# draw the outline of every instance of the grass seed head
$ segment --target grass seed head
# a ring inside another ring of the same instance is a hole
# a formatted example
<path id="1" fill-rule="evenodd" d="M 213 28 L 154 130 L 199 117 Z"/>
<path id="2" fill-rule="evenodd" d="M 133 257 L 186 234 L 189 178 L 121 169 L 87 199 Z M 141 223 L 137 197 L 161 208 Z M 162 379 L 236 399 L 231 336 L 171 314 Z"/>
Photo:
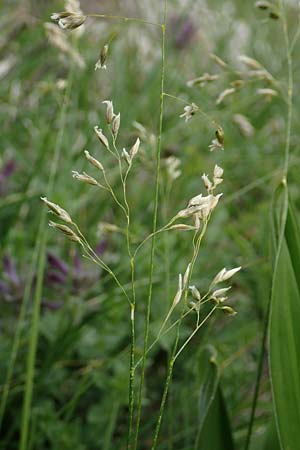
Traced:
<path id="1" fill-rule="evenodd" d="M 67 211 L 66 211 L 58 205 L 54 203 L 49 201 L 46 197 L 41 197 L 41 200 L 47 205 L 51 212 L 52 212 L 56 215 L 62 220 L 67 223 L 72 223 L 72 220 L 70 216 Z"/>

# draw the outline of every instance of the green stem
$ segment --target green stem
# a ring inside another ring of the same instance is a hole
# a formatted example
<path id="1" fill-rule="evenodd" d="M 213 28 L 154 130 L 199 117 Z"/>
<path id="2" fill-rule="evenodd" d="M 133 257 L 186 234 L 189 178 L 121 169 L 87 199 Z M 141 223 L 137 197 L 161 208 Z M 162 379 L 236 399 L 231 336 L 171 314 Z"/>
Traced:
<path id="1" fill-rule="evenodd" d="M 118 20 L 126 22 L 135 22 L 143 24 L 152 25 L 152 26 L 161 27 L 162 25 L 158 23 L 153 22 L 138 18 L 121 16 L 116 15 L 96 14 L 87 14 L 87 17 L 91 17 L 100 18 L 111 20 Z"/>
<path id="2" fill-rule="evenodd" d="M 156 166 L 154 204 L 153 222 L 152 233 L 153 233 L 151 247 L 150 256 L 149 279 L 149 287 L 147 304 L 146 309 L 144 340 L 142 360 L 141 374 L 138 398 L 137 414 L 137 418 L 135 435 L 134 450 L 138 449 L 137 448 L 141 415 L 143 390 L 145 375 L 146 360 L 148 343 L 152 296 L 153 283 L 154 263 L 154 259 L 157 223 L 158 208 L 159 188 L 160 166 L 160 162 L 162 142 L 163 115 L 164 109 L 164 98 L 165 68 L 165 38 L 166 28 L 167 6 L 167 0 L 164 0 L 164 12 L 163 23 L 161 26 L 161 75 L 160 98 L 160 107 L 159 130 L 156 157 Z"/>

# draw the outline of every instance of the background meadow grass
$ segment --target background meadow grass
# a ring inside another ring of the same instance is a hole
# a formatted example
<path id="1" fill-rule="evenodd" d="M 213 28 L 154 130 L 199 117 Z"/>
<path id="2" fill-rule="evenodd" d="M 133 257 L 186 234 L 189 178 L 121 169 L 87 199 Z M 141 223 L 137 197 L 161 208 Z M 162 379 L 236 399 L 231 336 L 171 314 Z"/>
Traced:
<path id="1" fill-rule="evenodd" d="M 220 380 L 214 408 L 196 447 L 231 450 L 232 444 L 221 437 L 219 443 L 210 440 L 224 435 L 228 417 L 236 449 L 244 449 L 272 278 L 271 243 L 271 218 L 273 191 L 281 180 L 287 111 L 287 64 L 281 21 L 268 19 L 266 12 L 257 10 L 252 1 L 169 1 L 166 40 L 166 69 L 165 92 L 195 103 L 223 126 L 225 134 L 225 151 L 209 153 L 208 148 L 215 131 L 199 113 L 186 124 L 180 117 L 184 104 L 165 97 L 162 143 L 162 174 L 160 190 L 159 226 L 185 205 L 186 201 L 202 189 L 201 173 L 211 173 L 216 163 L 224 168 L 223 196 L 210 224 L 194 275 L 197 285 L 205 289 L 214 275 L 223 267 L 244 266 L 234 281 L 230 303 L 239 314 L 231 318 L 218 314 L 194 339 L 175 369 L 158 449 L 193 449 L 199 425 L 199 400 L 204 379 L 203 364 L 212 354 L 200 353 L 207 344 L 217 361 Z M 129 22 L 88 19 L 83 36 L 70 38 L 85 63 L 81 69 L 69 56 L 64 56 L 48 42 L 43 25 L 53 12 L 64 9 L 60 2 L 6 2 L 1 6 L 0 77 L 1 107 L 0 243 L 3 262 L 0 288 L 1 310 L 1 394 L 5 392 L 6 376 L 10 366 L 13 344 L 27 283 L 27 301 L 22 318 L 18 346 L 2 422 L 0 449 L 19 449 L 23 393 L 26 380 L 26 358 L 32 323 L 37 264 L 35 247 L 43 212 L 39 196 L 45 194 L 55 150 L 60 151 L 51 199 L 67 209 L 93 245 L 97 246 L 129 290 L 129 271 L 123 234 L 104 231 L 101 221 L 124 227 L 122 215 L 105 193 L 75 182 L 71 170 L 88 170 L 81 151 L 87 149 L 109 168 L 114 189 L 120 189 L 117 170 L 95 137 L 93 126 L 106 121 L 102 100 L 113 99 L 115 110 L 121 112 L 120 141 L 128 149 L 138 134 L 132 123 L 137 120 L 147 129 L 147 136 L 142 137 L 142 156 L 130 175 L 129 193 L 133 214 L 132 234 L 137 243 L 151 231 L 156 147 L 159 113 L 160 67 L 160 35 L 156 27 Z M 82 450 L 125 448 L 128 410 L 128 371 L 130 342 L 127 305 L 110 277 L 81 256 L 77 248 L 51 230 L 39 234 L 45 241 L 45 267 L 33 392 L 27 449 Z M 172 233 L 157 238 L 150 343 L 155 338 L 174 292 L 178 274 L 184 270 L 188 261 L 190 242 L 189 234 Z M 166 364 L 172 340 L 165 335 L 148 358 L 139 450 L 150 447 L 166 373 Z M 238 70 L 246 70 L 237 57 L 243 53 L 260 61 L 278 82 L 283 94 L 268 100 L 256 94 L 256 88 L 270 87 L 267 81 L 253 80 L 216 106 L 216 98 L 236 77 L 232 72 L 224 73 L 209 56 L 212 51 Z M 251 449 L 277 450 L 278 446 L 273 420 L 271 390 L 267 360 L 265 355 L 251 445 Z M 140 17 L 153 21 L 161 21 L 162 2 L 116 2 L 81 2 L 84 11 Z M 299 171 L 298 118 L 299 49 L 296 44 L 293 54 L 295 91 L 289 178 L 289 190 L 295 205 L 299 207 Z M 137 257 L 137 356 L 141 355 L 148 282 L 149 244 Z M 170 154 L 180 158 L 182 174 L 167 195 L 165 160 Z M 297 32 L 299 12 L 296 2 L 285 3 L 290 36 Z M 186 82 L 204 73 L 220 73 L 220 79 L 204 86 L 188 87 Z M 93 71 L 100 49 L 111 38 L 106 71 Z M 233 119 L 235 114 L 245 114 L 255 129 L 247 138 Z M 186 321 L 182 330 L 188 337 L 192 324 Z M 67 80 L 65 89 L 59 89 L 58 80 Z M 217 375 L 208 373 L 208 379 L 217 379 Z"/>

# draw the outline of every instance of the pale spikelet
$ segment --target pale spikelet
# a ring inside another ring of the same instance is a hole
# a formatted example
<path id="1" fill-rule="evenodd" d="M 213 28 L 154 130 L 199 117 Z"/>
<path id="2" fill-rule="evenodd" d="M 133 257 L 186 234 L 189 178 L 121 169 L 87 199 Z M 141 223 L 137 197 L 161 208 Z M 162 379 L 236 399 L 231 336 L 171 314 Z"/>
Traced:
<path id="1" fill-rule="evenodd" d="M 58 205 L 54 203 L 49 201 L 46 197 L 41 197 L 41 200 L 47 205 L 50 210 L 62 220 L 67 223 L 72 223 L 72 220 L 70 216 L 67 211 L 66 211 Z"/>
<path id="2" fill-rule="evenodd" d="M 204 220 L 205 220 L 217 205 L 220 198 L 223 194 L 222 193 L 215 196 L 211 194 L 207 196 L 202 196 L 202 194 L 198 195 L 199 196 L 194 197 L 189 201 L 188 206 L 190 209 L 199 207 L 199 210 L 194 212 L 194 214 L 198 215 L 199 219 Z"/>
<path id="3" fill-rule="evenodd" d="M 114 117 L 113 104 L 111 100 L 105 100 L 107 101 L 103 101 L 102 103 L 107 105 L 106 114 L 106 118 L 107 124 L 111 124 L 113 120 Z"/>
<path id="4" fill-rule="evenodd" d="M 122 231 L 117 225 L 106 222 L 100 222 L 98 226 L 98 230 L 100 234 L 111 233 L 115 232 L 119 232 Z"/>
<path id="5" fill-rule="evenodd" d="M 65 30 L 72 30 L 82 26 L 86 19 L 86 16 L 66 11 L 63 12 L 55 13 L 51 14 L 51 19 L 59 25 L 59 27 Z"/>
<path id="6" fill-rule="evenodd" d="M 224 170 L 216 164 L 214 168 L 213 174 L 214 178 L 221 178 L 223 176 Z"/>
<path id="7" fill-rule="evenodd" d="M 211 152 L 215 150 L 224 150 L 224 148 L 222 144 L 220 144 L 220 143 L 217 139 L 213 139 L 210 145 L 209 144 L 209 149 Z"/>
<path id="8" fill-rule="evenodd" d="M 222 179 L 223 172 L 224 172 L 222 168 L 217 165 L 215 165 L 213 175 L 213 189 L 214 189 L 223 182 L 223 177 Z"/>
<path id="9" fill-rule="evenodd" d="M 218 56 L 212 53 L 209 54 L 211 55 L 209 55 L 212 60 L 218 65 L 222 68 L 227 68 L 228 66 L 229 65 Z"/>
<path id="10" fill-rule="evenodd" d="M 96 158 L 92 157 L 88 151 L 86 150 L 85 149 L 84 153 L 86 157 L 87 160 L 94 166 L 98 169 L 102 171 L 104 171 L 104 167 L 103 166 Z"/>
<path id="11" fill-rule="evenodd" d="M 240 55 L 239 58 L 240 61 L 245 64 L 248 68 L 252 69 L 257 70 L 263 69 L 263 66 L 256 60 L 252 58 L 247 56 L 248 55 Z"/>
<path id="12" fill-rule="evenodd" d="M 191 263 L 189 263 L 186 270 L 184 274 L 183 281 L 183 289 L 185 289 L 186 288 L 189 281 L 191 268 Z"/>
<path id="13" fill-rule="evenodd" d="M 125 148 L 123 148 L 122 152 L 122 156 L 125 161 L 127 162 L 128 166 L 131 166 L 131 157 Z"/>
<path id="14" fill-rule="evenodd" d="M 237 312 L 232 308 L 228 306 L 224 306 L 220 308 L 222 311 L 228 315 L 231 315 L 232 316 L 237 314 Z"/>
<path id="15" fill-rule="evenodd" d="M 227 96 L 231 95 L 236 92 L 236 89 L 234 88 L 228 88 L 226 89 L 220 93 L 216 100 L 216 105 L 218 105 L 223 102 L 223 101 Z"/>
<path id="16" fill-rule="evenodd" d="M 103 145 L 108 149 L 109 149 L 109 144 L 108 140 L 104 134 L 103 133 L 101 128 L 100 130 L 98 126 L 96 126 L 95 125 L 94 130 L 99 140 L 102 144 Z"/>
<path id="17" fill-rule="evenodd" d="M 115 138 L 117 137 L 120 126 L 120 112 L 119 114 L 114 116 L 112 123 L 112 132 Z"/>
<path id="18" fill-rule="evenodd" d="M 176 218 L 187 218 L 192 216 L 200 212 L 203 207 L 204 206 L 192 206 L 179 211 L 177 215 L 176 214 Z"/>
<path id="19" fill-rule="evenodd" d="M 196 113 L 199 109 L 199 107 L 195 104 L 193 103 L 184 107 L 184 113 L 179 116 L 181 118 L 185 118 L 185 122 L 186 122 L 192 118 Z"/>
<path id="20" fill-rule="evenodd" d="M 254 135 L 254 128 L 247 117 L 241 114 L 235 114 L 233 117 L 233 122 L 237 124 L 241 133 L 243 136 L 248 138 Z"/>
<path id="21" fill-rule="evenodd" d="M 220 298 L 231 289 L 231 285 L 230 287 L 218 289 L 216 290 L 212 293 L 212 297 L 216 298 Z"/>
<path id="22" fill-rule="evenodd" d="M 224 268 L 220 271 L 218 273 L 213 280 L 211 284 L 213 286 L 221 282 L 225 281 L 229 279 L 239 271 L 241 270 L 241 267 L 236 267 L 238 268 L 235 268 L 228 270 L 225 268 Z"/>
<path id="23" fill-rule="evenodd" d="M 103 69 L 106 70 L 106 66 L 105 64 L 107 57 L 109 47 L 108 44 L 105 44 L 101 50 L 99 57 L 95 65 L 95 70 L 99 69 Z"/>
<path id="24" fill-rule="evenodd" d="M 273 97 L 278 96 L 278 92 L 273 89 L 267 88 L 259 88 L 261 89 L 257 89 L 256 92 L 259 95 L 264 96 L 267 100 L 271 100 Z"/>
<path id="25" fill-rule="evenodd" d="M 183 290 L 182 280 L 182 276 L 183 275 L 179 274 L 178 285 L 178 289 L 175 296 L 173 301 L 173 305 L 171 306 L 175 307 L 180 301 L 182 296 Z"/>
<path id="26" fill-rule="evenodd" d="M 129 153 L 130 153 L 131 160 L 133 159 L 138 152 L 140 145 L 140 140 L 141 139 L 137 138 Z"/>
<path id="27" fill-rule="evenodd" d="M 219 150 L 224 150 L 224 132 L 221 126 L 218 126 L 215 132 L 216 139 L 213 139 L 210 145 L 209 146 L 210 151 Z"/>
<path id="28" fill-rule="evenodd" d="M 85 63 L 83 59 L 79 53 L 71 44 L 68 40 L 67 36 L 62 30 L 52 23 L 44 23 L 44 26 L 47 37 L 50 43 L 64 54 L 69 56 L 77 65 L 81 69 L 85 68 Z"/>
<path id="29" fill-rule="evenodd" d="M 189 290 L 190 290 L 192 295 L 195 300 L 200 301 L 201 299 L 201 295 L 199 291 L 196 287 L 197 286 L 191 285 L 193 286 L 189 286 Z"/>
<path id="30" fill-rule="evenodd" d="M 213 186 L 213 185 L 208 176 L 209 175 L 203 174 L 202 177 L 202 179 L 204 183 L 204 185 L 208 192 L 210 192 Z"/>
<path id="31" fill-rule="evenodd" d="M 188 207 L 199 206 L 208 207 L 212 210 L 216 207 L 219 200 L 219 198 L 224 194 L 219 194 L 215 196 L 214 195 L 202 196 L 202 194 L 199 195 L 194 197 L 188 202 Z"/>
<path id="32" fill-rule="evenodd" d="M 269 82 L 274 81 L 274 77 L 265 69 L 262 69 L 258 70 L 251 70 L 246 72 L 246 75 L 250 78 L 256 78 L 260 80 L 264 80 Z"/>
<path id="33" fill-rule="evenodd" d="M 178 167 L 182 164 L 181 163 L 180 159 L 174 156 L 169 156 L 165 161 L 167 172 L 169 178 L 174 181 L 175 180 L 181 175 L 181 171 Z"/>
<path id="34" fill-rule="evenodd" d="M 50 227 L 52 227 L 56 229 L 62 233 L 70 240 L 74 242 L 81 242 L 80 238 L 76 234 L 72 229 L 65 225 L 56 223 L 57 222 L 50 221 L 49 224 Z"/>
<path id="35" fill-rule="evenodd" d="M 214 81 L 219 79 L 220 76 L 217 74 L 213 74 L 205 73 L 201 76 L 188 81 L 187 84 L 188 87 L 192 87 L 196 85 L 198 85 L 201 87 L 203 87 L 206 83 Z"/>
<path id="36" fill-rule="evenodd" d="M 258 1 L 255 3 L 255 7 L 257 7 L 259 9 L 266 10 L 273 7 L 273 6 L 270 2 L 266 1 Z"/>
<path id="37" fill-rule="evenodd" d="M 170 226 L 169 230 L 175 230 L 186 231 L 195 230 L 195 227 L 189 225 L 183 224 L 176 224 L 171 226 Z"/>
<path id="38" fill-rule="evenodd" d="M 78 171 L 72 171 L 72 177 L 86 184 L 95 185 L 99 186 L 99 184 L 95 179 L 84 172 L 82 174 L 77 172 Z"/>

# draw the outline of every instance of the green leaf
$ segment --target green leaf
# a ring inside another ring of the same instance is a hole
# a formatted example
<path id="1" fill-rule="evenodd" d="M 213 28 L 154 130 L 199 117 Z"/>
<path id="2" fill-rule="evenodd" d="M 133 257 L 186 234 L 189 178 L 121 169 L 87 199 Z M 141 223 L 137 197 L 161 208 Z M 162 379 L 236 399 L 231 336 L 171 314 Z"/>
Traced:
<path id="1" fill-rule="evenodd" d="M 284 234 L 278 242 L 278 247 L 273 278 L 270 318 L 269 338 L 270 342 L 270 364 L 273 398 L 276 422 L 282 450 L 294 450 L 299 448 L 300 407 L 300 304 L 299 283 L 300 251 L 298 227 L 294 212 L 290 205 L 284 227 Z"/>
<path id="2" fill-rule="evenodd" d="M 213 347 L 207 347 L 200 354 L 199 370 L 200 380 L 199 408 L 198 431 L 195 445 L 195 449 L 204 450 L 232 450 L 234 447 L 227 413 L 219 382 L 219 372 L 216 360 L 216 352 Z"/>
<path id="3" fill-rule="evenodd" d="M 230 423 L 220 385 L 218 385 L 215 397 L 209 409 L 208 413 L 204 422 L 202 430 L 195 449 L 200 450 L 233 450 L 234 446 L 230 427 Z"/>

